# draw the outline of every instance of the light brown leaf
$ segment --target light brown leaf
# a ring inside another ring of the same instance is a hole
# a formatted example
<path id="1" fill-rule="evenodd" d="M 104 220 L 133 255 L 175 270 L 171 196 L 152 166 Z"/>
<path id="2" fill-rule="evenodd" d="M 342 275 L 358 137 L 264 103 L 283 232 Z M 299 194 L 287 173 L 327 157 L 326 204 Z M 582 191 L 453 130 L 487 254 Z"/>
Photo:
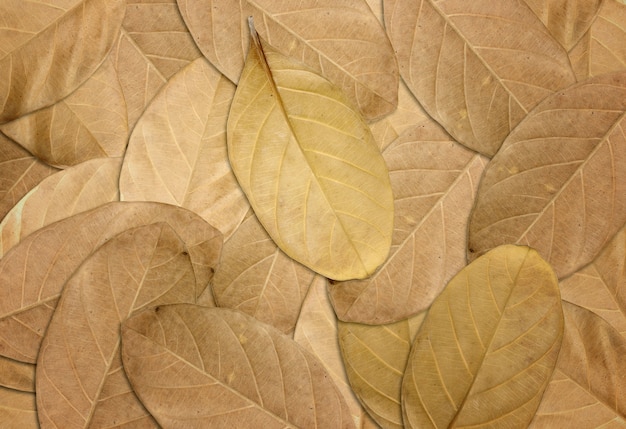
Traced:
<path id="1" fill-rule="evenodd" d="M 222 244 L 222 235 L 193 212 L 174 206 L 150 202 L 113 202 L 55 223 L 39 230 L 28 236 L 0 260 L 0 284 L 5 285 L 0 290 L 0 354 L 22 361 L 35 363 L 42 339 L 65 283 L 84 260 L 100 246 L 125 230 L 157 222 L 167 222 L 186 244 L 192 263 L 200 292 L 209 284 L 218 261 Z M 211 290 L 208 287 L 202 303 L 213 306 Z"/>
<path id="2" fill-rule="evenodd" d="M 559 278 L 564 278 L 593 260 L 604 246 L 626 222 L 626 120 L 626 73 L 600 76 L 571 87 L 547 99 L 530 114 L 511 134 L 488 166 L 481 182 L 469 229 L 469 258 L 474 257 L 503 243 L 518 243 L 533 247 L 553 266 Z"/>
<path id="3" fill-rule="evenodd" d="M 32 111 L 52 104 L 68 95 L 89 78 L 102 62 L 118 36 L 124 13 L 124 0 L 51 0 L 46 2 L 15 0 L 3 0 L 0 4 L 0 22 L 3 29 L 3 36 L 0 45 L 0 123 L 8 122 Z"/>
<path id="4" fill-rule="evenodd" d="M 494 155 L 507 135 L 538 102 L 555 91 L 574 82 L 574 77 L 565 51 L 550 35 L 545 27 L 526 5 L 517 0 L 490 1 L 384 0 L 386 30 L 396 51 L 402 77 L 427 112 L 461 143 L 488 156 Z"/>
<path id="5" fill-rule="evenodd" d="M 132 395 L 132 387 L 119 374 L 122 368 L 114 364 L 121 340 L 120 326 L 133 312 L 156 305 L 174 303 L 194 303 L 199 293 L 190 259 L 185 244 L 166 223 L 157 223 L 128 230 L 108 241 L 86 260 L 67 282 L 43 341 L 37 362 L 36 376 L 37 408 L 41 427 L 90 427 L 95 411 L 102 406 L 108 411 L 104 414 L 109 425 L 152 419 L 146 411 L 131 415 L 130 410 L 141 411 L 138 399 Z M 122 401 L 104 394 L 111 383 L 115 383 L 126 382 L 126 395 Z M 118 374 L 117 380 L 109 380 L 109 375 Z"/>
<path id="6" fill-rule="evenodd" d="M 41 162 L 30 154 L 20 146 L 5 136 L 0 131 L 0 221 L 22 197 L 45 178 L 57 171 L 56 169 Z"/>
<path id="7" fill-rule="evenodd" d="M 454 277 L 430 308 L 413 345 L 403 380 L 402 397 L 404 424 L 409 428 L 474 426 L 479 427 L 525 427 L 533 417 L 556 364 L 563 334 L 563 317 L 557 279 L 551 267 L 532 249 L 522 246 L 507 245 L 498 247 L 473 262 Z"/>
<path id="8" fill-rule="evenodd" d="M 564 302 L 563 307 L 565 326 L 563 342 L 555 372 L 545 393 L 536 415 L 530 427 L 534 429 L 563 427 L 590 428 L 609 428 L 626 426 L 626 367 L 623 359 L 626 352 L 626 340 L 605 321 L 595 314 L 578 306 Z"/>
<path id="9" fill-rule="evenodd" d="M 175 0 L 126 0 L 126 12 L 123 23 L 123 29 L 137 47 L 165 78 L 168 79 L 188 64 L 202 55 L 196 46 L 180 14 Z"/>
<path id="10" fill-rule="evenodd" d="M 0 386 L 0 420 L 3 429 L 35 429 L 39 428 L 37 417 L 35 393 L 29 392 L 24 392 L 5 388 Z"/>
<path id="11" fill-rule="evenodd" d="M 248 209 L 249 205 L 234 176 L 228 160 L 226 141 L 226 121 L 231 101 L 235 91 L 234 85 L 208 64 L 204 58 L 199 58 L 174 75 L 144 112 L 132 133 L 120 175 L 120 194 L 123 201 L 156 201 L 181 206 L 197 213 L 228 237 L 242 221 Z"/>
<path id="12" fill-rule="evenodd" d="M 273 328 L 237 311 L 180 304 L 158 307 L 144 311 L 128 319 L 122 326 L 122 356 L 124 367 L 135 390 L 142 401 L 163 427 L 172 428 L 241 427 L 277 428 L 294 427 L 319 428 L 353 428 L 354 424 L 344 400 L 321 363 L 313 356 L 292 340 Z"/>
<path id="13" fill-rule="evenodd" d="M 380 118 L 393 111 L 397 105 L 398 77 L 397 65 L 391 45 L 381 25 L 364 0 L 308 0 L 296 3 L 286 0 L 233 0 L 226 2 L 195 0 L 178 0 L 180 10 L 202 52 L 219 70 L 235 83 L 239 80 L 247 51 L 249 32 L 245 21 L 248 16 L 253 16 L 261 36 L 270 42 L 283 55 L 297 58 L 341 88 L 368 119 Z"/>
<path id="14" fill-rule="evenodd" d="M 26 392 L 35 392 L 35 365 L 18 361 L 4 357 L 0 357 L 0 386 L 11 389 Z"/>
<path id="15" fill-rule="evenodd" d="M 121 164 L 121 158 L 99 158 L 82 163 L 78 165 L 56 173 L 46 178 L 23 197 L 4 218 L 0 224 L 0 258 L 26 236 L 38 229 L 56 221 L 93 208 L 111 201 L 117 201 L 119 197 L 118 183 Z"/>
<path id="16" fill-rule="evenodd" d="M 393 198 L 387 169 L 365 121 L 339 89 L 319 75 L 261 42 L 255 32 L 252 38 L 251 47 L 228 117 L 228 156 L 236 177 L 261 223 L 278 246 L 290 257 L 328 278 L 343 280 L 366 277 L 384 262 L 389 250 L 393 226 Z"/>
<path id="17" fill-rule="evenodd" d="M 20 144 L 31 153 L 48 164 L 59 167 L 71 166 L 94 158 L 123 156 L 128 137 L 128 129 L 126 105 L 112 57 L 109 55 L 96 72 L 82 85 L 66 98 L 48 108 L 42 109 L 1 126 L 0 130 Z"/>
<path id="18" fill-rule="evenodd" d="M 224 243 L 221 260 L 212 283 L 213 295 L 218 306 L 239 310 L 288 334 L 292 333 L 296 324 L 302 303 L 310 285 L 314 281 L 315 273 L 287 256 L 273 242 L 255 216 L 251 215 L 245 219 L 232 236 Z"/>
<path id="19" fill-rule="evenodd" d="M 578 80 L 581 81 L 594 76 L 626 69 L 626 6 L 614 0 L 604 0 L 595 21 L 579 42 L 569 52 L 570 60 Z"/>
<path id="20" fill-rule="evenodd" d="M 404 319 L 428 308 L 447 283 L 466 263 L 466 235 L 468 220 L 480 178 L 486 163 L 486 159 L 458 144 L 434 122 L 430 121 L 405 132 L 388 147 L 383 154 L 389 170 L 395 201 L 394 231 L 391 250 L 385 263 L 368 279 L 336 283 L 330 286 L 329 291 L 333 305 L 339 319 L 349 322 L 372 324 L 388 324 Z"/>
<path id="21" fill-rule="evenodd" d="M 402 379 L 410 351 L 411 345 L 426 313 L 421 313 L 408 319 L 385 325 L 365 325 L 354 323 L 338 322 L 337 332 L 343 361 L 348 378 L 354 392 L 370 415 L 382 428 L 402 428 L 401 391 Z"/>

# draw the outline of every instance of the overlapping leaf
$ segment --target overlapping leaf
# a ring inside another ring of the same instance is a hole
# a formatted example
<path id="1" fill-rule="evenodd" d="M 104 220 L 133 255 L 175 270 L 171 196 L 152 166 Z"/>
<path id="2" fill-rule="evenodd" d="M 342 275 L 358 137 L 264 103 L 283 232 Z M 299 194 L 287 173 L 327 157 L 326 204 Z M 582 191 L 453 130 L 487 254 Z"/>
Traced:
<path id="1" fill-rule="evenodd" d="M 328 81 L 302 65 L 278 53 L 268 46 L 261 47 L 259 37 L 252 37 L 251 47 L 228 118 L 228 154 L 233 170 L 255 213 L 276 244 L 292 258 L 329 278 L 341 280 L 367 277 L 384 261 L 388 254 L 393 225 L 393 198 L 387 169 L 365 122 L 340 91 Z"/>
<path id="2" fill-rule="evenodd" d="M 469 229 L 469 253 L 470 259 L 503 243 L 518 243 L 534 247 L 553 266 L 559 278 L 565 277 L 590 262 L 626 222 L 626 120 L 626 73 L 615 73 L 591 79 L 552 96 L 535 109 L 511 134 L 488 166 L 481 182 Z"/>
<path id="3" fill-rule="evenodd" d="M 10 389 L 26 392 L 35 392 L 35 365 L 14 360 L 4 357 L 0 357 L 0 386 Z"/>
<path id="4" fill-rule="evenodd" d="M 185 305 L 153 307 L 130 318 L 122 325 L 122 355 L 125 369 L 134 388 L 144 404 L 163 427 L 199 428 L 214 427 L 239 427 L 244 426 L 270 428 L 301 427 L 314 428 L 353 428 L 354 424 L 345 402 L 321 363 L 292 340 L 273 328 L 234 310 Z M 167 394 L 167 402 L 161 399 Z"/>
<path id="5" fill-rule="evenodd" d="M 9 428 L 22 429 L 39 428 L 37 416 L 35 394 L 31 392 L 24 392 L 5 388 L 0 386 L 0 421 L 7 424 Z"/>

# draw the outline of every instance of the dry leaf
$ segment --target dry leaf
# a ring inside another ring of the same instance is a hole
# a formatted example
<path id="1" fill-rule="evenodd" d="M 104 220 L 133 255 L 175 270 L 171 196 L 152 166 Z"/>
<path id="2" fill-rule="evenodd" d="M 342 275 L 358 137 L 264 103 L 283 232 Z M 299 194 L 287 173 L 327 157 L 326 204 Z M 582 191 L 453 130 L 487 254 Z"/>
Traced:
<path id="1" fill-rule="evenodd" d="M 3 429 L 34 429 L 39 428 L 37 417 L 35 394 L 30 392 L 24 392 L 5 388 L 0 386 L 0 424 Z"/>
<path id="2" fill-rule="evenodd" d="M 458 144 L 434 122 L 431 121 L 406 132 L 393 142 L 383 154 L 388 167 L 395 200 L 394 232 L 389 257 L 379 270 L 369 279 L 332 284 L 329 289 L 333 305 L 339 319 L 344 321 L 371 324 L 393 323 L 427 309 L 446 284 L 466 263 L 466 235 L 468 219 L 486 159 Z"/>
<path id="3" fill-rule="evenodd" d="M 126 203 L 114 202 L 60 221 L 39 230 L 28 236 L 0 260 L 0 284 L 8 286 L 0 289 L 0 354 L 22 361 L 35 362 L 41 341 L 52 315 L 64 284 L 84 260 L 100 246 L 125 230 L 157 222 L 167 222 L 186 244 L 200 291 L 210 282 L 220 254 L 222 243 L 222 235 L 194 213 L 171 205 L 149 202 Z M 208 289 L 203 304 L 213 305 L 211 293 Z"/>
<path id="4" fill-rule="evenodd" d="M 199 0 L 178 0 L 180 10 L 199 47 L 207 58 L 223 73 L 234 82 L 238 82 L 241 74 L 248 45 L 248 30 L 245 20 L 251 14 L 259 27 L 259 33 L 284 55 L 297 58 L 338 86 L 346 93 L 368 119 L 380 118 L 393 111 L 397 105 L 398 77 L 397 65 L 391 45 L 381 25 L 363 0 L 310 0 L 296 3 L 284 0 L 233 0 L 226 2 Z"/>
<path id="5" fill-rule="evenodd" d="M 167 84 L 144 112 L 132 133 L 120 175 L 120 189 L 121 199 L 127 201 L 156 201 L 181 206 L 197 213 L 228 237 L 242 221 L 249 207 L 248 203 L 233 174 L 228 161 L 226 142 L 226 123 L 229 107 L 236 88 L 202 58 L 194 61 L 171 78 Z"/>
<path id="6" fill-rule="evenodd" d="M 21 362 L 5 357 L 0 357 L 0 386 L 11 389 L 26 392 L 35 392 L 35 365 L 28 363 Z"/>
<path id="7" fill-rule="evenodd" d="M 65 167 L 77 164 L 93 158 L 123 156 L 128 137 L 126 105 L 112 57 L 109 55 L 97 71 L 81 86 L 65 99 L 48 108 L 42 109 L 1 126 L 2 131 L 47 164 L 59 167 Z"/>
<path id="8" fill-rule="evenodd" d="M 581 81 L 591 77 L 607 73 L 626 69 L 626 6 L 614 0 L 604 0 L 595 21 L 577 45 L 573 47 L 569 53 L 571 63 L 577 77 Z"/>
<path id="9" fill-rule="evenodd" d="M 225 242 L 219 266 L 212 283 L 212 289 L 217 305 L 242 311 L 265 323 L 269 324 L 287 334 L 292 333 L 299 315 L 301 306 L 310 284 L 314 281 L 315 273 L 291 259 L 276 246 L 255 216 L 251 215 L 245 219 L 232 236 Z"/>
<path id="10" fill-rule="evenodd" d="M 470 264 L 454 277 L 430 308 L 412 347 L 402 386 L 402 399 L 404 422 L 408 428 L 477 426 L 508 427 L 525 427 L 532 419 L 553 371 L 560 349 L 563 332 L 563 319 L 557 279 L 552 269 L 535 250 L 521 246 L 506 245 L 498 247 Z"/>
<path id="11" fill-rule="evenodd" d="M 188 64 L 202 55 L 197 48 L 189 31 L 185 25 L 180 14 L 175 0 L 126 0 L 127 5 L 123 23 L 123 29 L 137 47 L 165 78 L 168 79 Z"/>
<path id="12" fill-rule="evenodd" d="M 239 427 L 243 426 L 269 428 L 301 427 L 312 428 L 354 428 L 349 411 L 341 395 L 320 362 L 296 343 L 273 328 L 234 310 L 185 305 L 158 306 L 144 311 L 128 319 L 122 326 L 122 356 L 125 370 L 138 396 L 163 427 L 174 428 Z"/>
<path id="13" fill-rule="evenodd" d="M 490 0 L 467 1 L 407 0 L 384 0 L 386 28 L 396 52 L 402 77 L 427 112 L 461 143 L 488 156 L 494 155 L 507 135 L 538 102 L 555 91 L 574 82 L 574 77 L 565 50 L 553 39 L 539 20 L 526 5 L 517 0 L 502 0 L 495 3 Z"/>
<path id="14" fill-rule="evenodd" d="M 339 89 L 325 79 L 267 46 L 262 47 L 256 34 L 252 37 L 251 48 L 231 108 L 228 120 L 228 154 L 233 170 L 255 213 L 276 244 L 289 256 L 324 276 L 337 280 L 360 278 L 370 275 L 387 258 L 393 226 L 393 198 L 387 169 L 366 123 Z"/>
<path id="15" fill-rule="evenodd" d="M 57 171 L 57 170 L 41 162 L 0 132 L 0 221 L 23 196 L 45 178 Z"/>
<path id="16" fill-rule="evenodd" d="M 393 324 L 372 326 L 353 323 L 339 322 L 337 331 L 342 357 L 350 384 L 354 392 L 370 415 L 382 428 L 402 428 L 401 391 L 402 379 L 409 355 L 412 342 L 424 318 L 425 312 Z"/>
<path id="17" fill-rule="evenodd" d="M 86 211 L 111 201 L 117 201 L 119 197 L 118 183 L 121 164 L 121 159 L 111 158 L 101 158 L 84 162 L 78 165 L 56 173 L 46 178 L 23 197 L 4 218 L 0 224 L 0 258 L 24 237 L 38 229 L 59 220 L 81 212 Z"/>
<path id="18" fill-rule="evenodd" d="M 113 364 L 121 341 L 120 327 L 122 322 L 134 312 L 155 305 L 174 303 L 194 303 L 199 293 L 190 259 L 184 243 L 166 223 L 157 223 L 128 230 L 107 242 L 85 261 L 67 282 L 43 341 L 37 362 L 36 376 L 37 406 L 41 427 L 90 427 L 97 408 L 105 408 L 108 425 L 152 420 L 145 410 L 139 415 L 126 413 L 131 409 L 139 407 L 138 399 L 131 394 L 121 402 L 104 394 L 110 384 L 109 375 L 112 369 L 118 372 L 122 369 Z M 132 389 L 129 384 L 126 390 L 130 393 Z"/>
<path id="19" fill-rule="evenodd" d="M 625 116 L 626 110 L 626 73 L 601 76 L 571 87 L 547 99 L 530 114 L 511 134 L 488 166 L 481 182 L 469 229 L 469 258 L 474 257 L 501 244 L 518 243 L 533 247 L 552 265 L 559 278 L 564 278 L 590 262 L 626 222 L 626 154 Z"/>
<path id="20" fill-rule="evenodd" d="M 0 123 L 8 122 L 32 111 L 52 104 L 68 95 L 91 76 L 103 60 L 118 36 L 124 13 L 125 0 L 50 0 L 46 2 L 15 0 L 3 0 L 0 4 L 0 21 L 4 30 L 0 50 Z"/>
<path id="21" fill-rule="evenodd" d="M 563 341 L 555 372 L 545 393 L 536 415 L 530 427 L 534 429 L 545 428 L 561 428 L 572 427 L 579 428 L 622 427 L 626 426 L 626 367 L 623 359 L 626 352 L 626 340 L 605 321 L 595 314 L 578 306 L 563 302 L 565 325 Z"/>

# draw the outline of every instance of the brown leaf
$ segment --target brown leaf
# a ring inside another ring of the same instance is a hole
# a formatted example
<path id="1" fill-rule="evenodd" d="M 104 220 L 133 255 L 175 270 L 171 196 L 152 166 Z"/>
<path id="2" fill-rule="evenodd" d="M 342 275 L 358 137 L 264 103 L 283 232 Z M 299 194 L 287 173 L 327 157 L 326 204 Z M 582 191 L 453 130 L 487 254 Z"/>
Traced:
<path id="1" fill-rule="evenodd" d="M 236 309 L 248 314 L 263 322 L 271 325 L 287 334 L 292 333 L 299 315 L 301 306 L 310 284 L 314 281 L 315 273 L 287 256 L 273 242 L 255 216 L 251 215 L 245 219 L 232 236 L 224 244 L 220 263 L 212 283 L 215 300 L 218 306 Z"/>
<path id="2" fill-rule="evenodd" d="M 123 23 L 123 29 L 137 47 L 165 78 L 168 79 L 188 64 L 202 55 L 196 46 L 180 14 L 175 0 L 126 0 L 126 12 Z"/>
<path id="3" fill-rule="evenodd" d="M 27 235 L 38 229 L 56 221 L 93 208 L 111 201 L 117 201 L 119 197 L 118 183 L 121 164 L 121 158 L 100 158 L 85 162 L 54 174 L 43 180 L 19 201 L 0 223 L 0 258 Z"/>
<path id="4" fill-rule="evenodd" d="M 48 164 L 62 168 L 80 163 L 90 159 L 104 157 L 122 157 L 127 143 L 128 131 L 126 105 L 112 57 L 109 55 L 99 69 L 81 86 L 66 98 L 50 107 L 40 110 L 3 125 L 0 129 L 30 152 Z"/>
<path id="5" fill-rule="evenodd" d="M 297 58 L 341 88 L 353 101 L 368 120 L 380 118 L 394 110 L 397 104 L 398 78 L 397 64 L 391 46 L 380 23 L 373 14 L 364 0 L 310 0 L 296 3 L 284 0 L 256 0 L 220 2 L 197 0 L 178 0 L 179 8 L 196 41 L 206 57 L 223 73 L 235 83 L 239 80 L 247 50 L 249 34 L 245 20 L 249 15 L 253 16 L 261 36 L 284 55 Z"/>
<path id="6" fill-rule="evenodd" d="M 22 361 L 35 362 L 45 330 L 51 318 L 64 284 L 84 260 L 99 247 L 125 230 L 157 222 L 167 222 L 185 243 L 192 261 L 197 283 L 200 291 L 210 282 L 221 252 L 222 235 L 194 213 L 171 205 L 149 202 L 123 203 L 114 202 L 60 221 L 37 231 L 27 237 L 0 260 L 0 284 L 8 286 L 0 289 L 0 354 Z M 210 289 L 203 300 L 204 305 L 213 305 Z"/>
<path id="7" fill-rule="evenodd" d="M 490 1 L 386 0 L 384 4 L 386 29 L 396 51 L 401 75 L 427 112 L 461 143 L 488 156 L 493 156 L 507 135 L 538 102 L 555 91 L 574 82 L 574 77 L 565 50 L 552 38 L 538 18 L 522 3 L 517 0 Z"/>
<path id="8" fill-rule="evenodd" d="M 26 392 L 35 392 L 35 365 L 28 363 L 21 362 L 5 357 L 0 357 L 0 386 L 11 389 Z"/>
<path id="9" fill-rule="evenodd" d="M 56 169 L 41 162 L 0 132 L 0 221 L 22 197 L 45 178 L 57 171 Z"/>
<path id="10" fill-rule="evenodd" d="M 391 250 L 385 263 L 372 277 L 363 280 L 334 283 L 329 289 L 332 303 L 339 319 L 350 322 L 373 324 L 386 324 L 402 320 L 428 308 L 446 284 L 466 263 L 466 235 L 468 219 L 486 159 L 458 144 L 434 122 L 430 121 L 405 132 L 386 149 L 383 155 L 388 166 L 395 200 L 394 231 Z"/>
<path id="11" fill-rule="evenodd" d="M 601 76 L 571 87 L 547 99 L 530 114 L 511 134 L 488 166 L 481 182 L 469 229 L 469 258 L 474 257 L 503 243 L 518 243 L 533 247 L 553 266 L 559 278 L 564 278 L 590 262 L 626 222 L 626 121 L 626 73 Z"/>
<path id="12" fill-rule="evenodd" d="M 429 310 L 412 347 L 402 385 L 402 400 L 404 423 L 407 428 L 444 427 L 524 427 L 532 420 L 556 364 L 563 334 L 563 317 L 557 279 L 551 267 L 533 250 L 527 247 L 508 245 L 498 247 L 474 261 L 453 278 Z"/>
<path id="13" fill-rule="evenodd" d="M 52 104 L 68 95 L 90 77 L 102 62 L 118 36 L 124 13 L 124 0 L 75 0 L 40 2 L 26 2 L 19 0 L 5 0 L 0 3 L 0 14 L 4 28 L 0 51 L 0 123 L 8 122 L 32 111 Z"/>
<path id="14" fill-rule="evenodd" d="M 231 101 L 235 91 L 234 85 L 208 64 L 203 57 L 194 61 L 173 76 L 144 112 L 132 133 L 120 175 L 120 198 L 125 201 L 156 201 L 181 206 L 197 213 L 228 237 L 242 221 L 248 209 L 249 205 L 234 176 L 228 160 L 226 141 L 226 121 Z"/>
<path id="15" fill-rule="evenodd" d="M 37 417 L 35 393 L 29 392 L 24 392 L 5 388 L 0 386 L 0 422 L 2 422 L 2 427 L 8 429 L 34 429 L 39 428 Z"/>
<path id="16" fill-rule="evenodd" d="M 43 341 L 37 362 L 36 376 L 37 408 L 41 427 L 90 427 L 95 411 L 102 406 L 107 410 L 106 416 L 108 425 L 151 418 L 145 410 L 138 415 L 129 413 L 132 409 L 141 409 L 138 399 L 129 394 L 121 401 L 103 394 L 112 382 L 119 384 L 120 380 L 109 380 L 110 375 L 121 372 L 121 367 L 114 364 L 121 340 L 120 327 L 122 322 L 134 312 L 150 306 L 172 303 L 194 303 L 199 293 L 190 259 L 184 243 L 166 223 L 158 223 L 127 230 L 107 242 L 85 261 L 67 282 Z M 131 385 L 126 385 L 126 392 L 132 392 Z"/>
<path id="17" fill-rule="evenodd" d="M 595 314 L 578 306 L 564 302 L 563 309 L 565 320 L 565 328 L 563 342 L 555 372 L 548 386 L 530 429 L 565 427 L 587 428 L 610 427 L 624 427 L 626 423 L 626 369 L 623 358 L 626 353 L 626 340 L 605 321 Z"/>
<path id="18" fill-rule="evenodd" d="M 345 402 L 321 363 L 288 337 L 242 313 L 232 310 L 179 304 L 148 309 L 128 319 L 122 326 L 122 356 L 125 370 L 138 396 L 163 427 L 174 428 L 239 427 L 244 426 L 268 428 L 300 427 L 313 428 L 350 428 L 354 426 Z"/>
<path id="19" fill-rule="evenodd" d="M 348 378 L 354 392 L 370 415 L 382 428 L 402 428 L 401 391 L 402 379 L 410 351 L 411 345 L 426 313 L 421 313 L 408 319 L 385 325 L 366 325 L 354 323 L 338 322 L 337 332 L 343 361 Z"/>

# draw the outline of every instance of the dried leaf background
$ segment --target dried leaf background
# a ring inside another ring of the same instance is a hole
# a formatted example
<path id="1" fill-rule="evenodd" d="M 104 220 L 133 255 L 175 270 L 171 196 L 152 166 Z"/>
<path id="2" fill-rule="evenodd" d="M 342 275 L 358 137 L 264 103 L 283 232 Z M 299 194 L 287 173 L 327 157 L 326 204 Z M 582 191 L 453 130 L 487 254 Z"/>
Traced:
<path id="1" fill-rule="evenodd" d="M 341 409 L 339 426 L 402 428 L 402 378 L 414 338 L 424 338 L 434 326 L 440 337 L 443 324 L 429 322 L 420 334 L 421 319 L 442 317 L 424 312 L 469 261 L 502 243 L 530 243 L 559 275 L 564 319 L 563 346 L 531 427 L 626 427 L 625 368 L 622 357 L 626 351 L 626 243 L 623 159 L 626 73 L 626 5 L 616 0 L 512 0 L 492 1 L 432 0 L 285 1 L 273 0 L 50 0 L 42 2 L 7 0 L 0 2 L 0 20 L 6 29 L 0 37 L 0 156 L 0 426 L 26 428 L 47 424 L 37 418 L 36 401 L 47 401 L 47 411 L 62 404 L 34 386 L 37 354 L 66 282 L 83 262 L 126 229 L 166 221 L 185 244 L 196 276 L 200 305 L 228 307 L 248 314 L 252 330 L 270 324 L 308 350 L 308 361 L 326 368 L 335 402 L 325 411 Z M 332 283 L 287 256 L 269 237 L 234 180 L 226 155 L 226 120 L 249 46 L 246 16 L 253 15 L 261 37 L 281 53 L 302 62 L 342 88 L 365 117 L 390 172 L 395 209 L 392 249 L 385 263 L 370 279 Z M 116 399 L 132 393 L 127 381 L 121 382 L 122 362 L 119 355 L 111 363 L 110 391 Z M 147 359 L 145 344 L 132 349 L 133 358 Z M 148 336 L 131 342 L 144 344 L 156 331 L 142 326 Z M 182 418 L 196 412 L 193 405 L 177 411 Z M 146 427 L 157 425 L 138 407 Z M 204 347 L 204 333 L 195 335 L 195 344 Z M 246 334 L 232 343 L 245 344 Z M 141 381 L 135 391 L 150 387 Z"/>

